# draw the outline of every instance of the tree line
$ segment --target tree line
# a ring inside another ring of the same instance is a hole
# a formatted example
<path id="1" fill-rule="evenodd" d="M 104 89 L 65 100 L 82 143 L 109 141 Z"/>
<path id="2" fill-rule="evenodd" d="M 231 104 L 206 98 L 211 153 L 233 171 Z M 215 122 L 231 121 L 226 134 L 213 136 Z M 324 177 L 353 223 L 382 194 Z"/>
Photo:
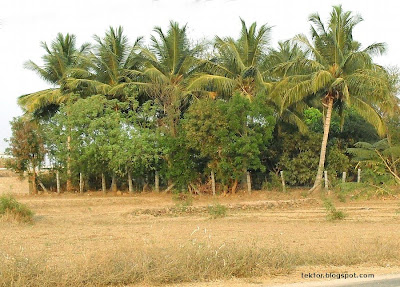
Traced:
<path id="1" fill-rule="evenodd" d="M 14 157 L 8 165 L 20 173 L 28 173 L 32 193 L 37 193 L 37 185 L 45 186 L 37 175 L 47 158 L 56 174 L 58 191 L 62 185 L 69 192 L 75 187 L 108 190 L 124 189 L 145 189 L 152 184 L 157 191 L 161 185 L 167 188 L 199 192 L 203 189 L 234 193 L 242 182 L 262 188 L 276 184 L 278 173 L 284 169 L 287 173 L 286 181 L 293 185 L 312 186 L 312 190 L 320 190 L 324 170 L 328 170 L 334 179 L 338 173 L 363 165 L 369 172 L 369 180 L 379 182 L 399 182 L 398 170 L 400 159 L 398 81 L 397 70 L 375 64 L 372 58 L 385 52 L 385 43 L 373 43 L 365 47 L 353 38 L 353 29 L 362 21 L 362 17 L 335 5 L 326 24 L 317 13 L 310 15 L 311 35 L 300 34 L 289 40 L 278 43 L 277 49 L 272 47 L 269 39 L 271 26 L 253 23 L 249 26 L 241 19 L 241 29 L 238 38 L 216 36 L 212 41 L 195 42 L 187 36 L 187 26 L 171 21 L 166 31 L 156 26 L 147 46 L 141 36 L 131 45 L 122 27 L 108 29 L 104 36 L 94 36 L 94 42 L 78 46 L 74 35 L 60 33 L 50 45 L 41 43 L 45 52 L 40 65 L 28 60 L 24 65 L 54 87 L 21 96 L 17 101 L 25 113 L 11 122 L 13 134 L 9 141 L 8 153 Z"/>

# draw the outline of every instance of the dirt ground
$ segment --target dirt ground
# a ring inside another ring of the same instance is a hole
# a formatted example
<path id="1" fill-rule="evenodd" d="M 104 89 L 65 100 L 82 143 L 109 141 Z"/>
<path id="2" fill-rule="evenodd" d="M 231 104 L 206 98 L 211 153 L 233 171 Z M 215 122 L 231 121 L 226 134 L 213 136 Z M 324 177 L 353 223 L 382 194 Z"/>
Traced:
<path id="1" fill-rule="evenodd" d="M 366 201 L 348 201 L 344 203 L 336 202 L 336 207 L 349 215 L 342 221 L 326 221 L 326 213 L 320 200 L 316 198 L 302 198 L 299 191 L 294 191 L 288 194 L 269 192 L 256 192 L 251 195 L 242 194 L 224 197 L 198 196 L 193 198 L 193 213 L 168 213 L 180 204 L 169 194 L 160 194 L 116 195 L 101 196 L 94 193 L 86 193 L 82 195 L 61 195 L 17 196 L 18 200 L 29 206 L 35 213 L 35 223 L 31 225 L 4 222 L 0 222 L 0 252 L 7 253 L 18 252 L 31 255 L 45 255 L 55 261 L 112 249 L 116 246 L 134 246 L 140 248 L 160 248 L 192 242 L 210 242 L 222 248 L 226 245 L 246 242 L 274 246 L 281 246 L 293 250 L 339 250 L 345 246 L 372 245 L 379 241 L 384 244 L 398 243 L 400 236 L 400 199 L 377 199 Z M 288 275 L 246 279 L 234 279 L 227 281 L 170 285 L 174 286 L 256 286 L 260 284 L 270 284 L 302 281 L 301 272 L 360 272 L 377 274 L 400 273 L 399 264 L 374 265 L 370 264 L 351 266 L 307 266 L 298 268 Z M 213 219 L 200 208 L 216 202 L 229 206 L 227 216 L 223 218 Z"/>

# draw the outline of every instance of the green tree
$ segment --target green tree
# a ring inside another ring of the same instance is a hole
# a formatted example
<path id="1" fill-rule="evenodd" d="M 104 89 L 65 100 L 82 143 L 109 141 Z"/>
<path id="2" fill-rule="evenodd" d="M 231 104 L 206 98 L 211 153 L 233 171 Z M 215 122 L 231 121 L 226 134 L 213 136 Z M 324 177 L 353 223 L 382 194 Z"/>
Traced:
<path id="1" fill-rule="evenodd" d="M 361 44 L 353 40 L 353 28 L 362 20 L 360 16 L 344 11 L 341 6 L 334 6 L 327 25 L 323 24 L 318 14 L 312 14 L 309 19 L 312 23 L 311 27 L 312 43 L 303 35 L 296 36 L 294 40 L 304 46 L 309 56 L 308 58 L 291 61 L 278 65 L 277 70 L 287 71 L 294 76 L 287 76 L 292 84 L 288 86 L 284 94 L 282 109 L 300 101 L 311 95 L 321 98 L 325 110 L 324 135 L 322 140 L 320 158 L 318 170 L 313 189 L 319 189 L 321 184 L 325 161 L 326 150 L 332 114 L 335 105 L 341 115 L 346 105 L 350 106 L 375 127 L 381 136 L 385 133 L 384 122 L 379 114 L 380 110 L 388 110 L 393 107 L 394 99 L 387 71 L 383 68 L 373 63 L 372 56 L 376 54 L 382 54 L 385 50 L 385 45 L 381 43 L 375 43 L 361 50 Z"/>
<path id="2" fill-rule="evenodd" d="M 238 181 L 243 175 L 243 170 L 253 169 L 254 170 L 263 169 L 260 158 L 261 151 L 266 148 L 269 141 L 272 137 L 272 132 L 274 128 L 275 122 L 272 111 L 265 104 L 265 98 L 257 96 L 250 101 L 239 94 L 235 94 L 229 101 L 208 99 L 197 100 L 189 109 L 186 115 L 183 124 L 189 146 L 199 151 L 201 156 L 208 159 L 209 168 L 216 171 L 224 186 L 231 185 L 233 193 L 235 191 Z"/>
<path id="3" fill-rule="evenodd" d="M 25 67 L 36 72 L 43 80 L 56 87 L 21 96 L 18 100 L 18 103 L 25 112 L 33 114 L 35 118 L 45 118 L 49 119 L 58 109 L 61 104 L 69 103 L 76 99 L 76 95 L 69 89 L 65 86 L 65 82 L 68 78 L 72 69 L 79 67 L 84 70 L 84 60 L 90 48 L 90 44 L 83 44 L 80 48 L 76 47 L 76 36 L 68 34 L 64 35 L 59 33 L 56 39 L 52 42 L 50 47 L 43 41 L 42 48 L 47 52 L 42 58 L 44 65 L 40 66 L 32 61 L 25 62 Z M 72 189 L 71 177 L 70 160 L 67 160 L 67 191 Z M 66 145 L 70 150 L 70 133 L 65 135 L 68 139 Z"/>
<path id="4" fill-rule="evenodd" d="M 12 137 L 8 140 L 9 146 L 6 151 L 6 153 L 12 156 L 12 160 L 8 162 L 8 166 L 22 176 L 27 172 L 29 179 L 29 190 L 30 194 L 37 194 L 37 171 L 44 159 L 45 151 L 42 139 L 42 131 L 36 122 L 26 117 L 20 117 L 12 119 L 11 123 Z"/>

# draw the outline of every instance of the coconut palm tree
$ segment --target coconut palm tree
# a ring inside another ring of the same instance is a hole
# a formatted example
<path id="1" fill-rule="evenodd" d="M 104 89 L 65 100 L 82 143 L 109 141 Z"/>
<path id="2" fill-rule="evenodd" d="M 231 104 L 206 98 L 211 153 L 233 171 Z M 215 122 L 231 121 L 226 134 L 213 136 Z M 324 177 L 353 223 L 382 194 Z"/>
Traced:
<path id="1" fill-rule="evenodd" d="M 214 45 L 215 51 L 213 57 L 204 61 L 204 72 L 198 74 L 196 78 L 192 81 L 189 89 L 193 90 L 208 91 L 214 92 L 214 96 L 230 97 L 236 91 L 250 99 L 255 96 L 256 92 L 260 89 L 264 89 L 269 86 L 265 83 L 260 69 L 265 60 L 266 54 L 266 48 L 269 43 L 269 39 L 271 27 L 263 24 L 258 30 L 255 22 L 248 28 L 244 20 L 240 19 L 242 26 L 239 38 L 236 40 L 230 37 L 222 38 L 216 36 Z"/>
<path id="2" fill-rule="evenodd" d="M 278 134 L 280 134 L 281 127 L 285 124 L 296 126 L 301 133 L 307 133 L 308 131 L 307 125 L 303 122 L 303 113 L 305 109 L 309 107 L 310 104 L 307 99 L 300 101 L 281 110 L 283 99 L 283 93 L 290 83 L 289 79 L 290 71 L 283 71 L 275 68 L 278 66 L 289 61 L 298 61 L 307 57 L 306 52 L 302 50 L 299 45 L 289 40 L 282 42 L 278 42 L 278 49 L 272 48 L 268 49 L 268 53 L 265 58 L 261 70 L 264 81 L 272 84 L 269 93 L 269 98 L 268 96 L 269 104 L 276 110 L 277 126 Z"/>
<path id="3" fill-rule="evenodd" d="M 155 35 L 151 35 L 151 43 L 149 47 L 145 48 L 141 48 L 137 60 L 144 65 L 138 75 L 141 81 L 145 84 L 144 88 L 145 92 L 159 104 L 163 109 L 163 119 L 160 123 L 167 131 L 169 135 L 176 136 L 177 125 L 182 113 L 182 109 L 187 106 L 191 93 L 189 86 L 192 76 L 198 68 L 200 61 L 199 59 L 204 49 L 204 45 L 199 43 L 193 45 L 188 38 L 186 25 L 180 27 L 178 23 L 171 21 L 168 29 L 165 33 L 159 26 L 154 28 Z"/>
<path id="4" fill-rule="evenodd" d="M 142 37 L 137 38 L 133 46 L 130 46 L 128 39 L 123 33 L 123 29 L 121 26 L 117 28 L 110 27 L 103 38 L 96 35 L 94 37 L 96 44 L 93 51 L 85 59 L 85 66 L 72 69 L 70 77 L 66 81 L 66 87 L 72 90 L 80 89 L 85 96 L 90 96 L 100 94 L 112 98 L 117 98 L 122 101 L 126 96 L 125 88 L 139 84 L 133 80 L 135 76 L 132 72 L 137 69 L 137 64 L 135 56 L 135 50 L 140 44 Z"/>
<path id="5" fill-rule="evenodd" d="M 45 41 L 41 43 L 42 48 L 47 52 L 42 58 L 44 64 L 40 66 L 32 61 L 25 62 L 25 67 L 35 72 L 44 80 L 55 87 L 21 96 L 18 100 L 18 103 L 23 110 L 39 117 L 52 115 L 58 108 L 60 104 L 65 103 L 73 94 L 63 86 L 63 83 L 68 76 L 70 70 L 82 65 L 82 58 L 88 51 L 91 45 L 85 44 L 78 48 L 76 45 L 76 36 L 72 34 L 68 34 L 64 35 L 59 33 L 56 38 L 49 47 Z"/>
<path id="6" fill-rule="evenodd" d="M 142 37 L 137 38 L 133 46 L 130 46 L 128 39 L 123 33 L 123 29 L 121 26 L 117 28 L 110 27 L 103 38 L 96 35 L 94 37 L 96 44 L 94 47 L 94 52 L 90 53 L 86 58 L 85 67 L 79 67 L 71 70 L 71 76 L 66 81 L 66 87 L 72 90 L 81 90 L 81 93 L 85 96 L 101 95 L 105 96 L 109 99 L 117 99 L 123 102 L 129 95 L 127 89 L 143 83 L 134 81 L 137 77 L 135 72 L 140 64 L 136 60 L 135 50 L 139 47 Z M 116 177 L 114 173 L 112 179 L 111 190 L 116 192 Z M 102 181 L 103 191 L 105 191 L 105 176 L 102 172 Z M 117 105 L 114 109 L 118 109 Z"/>
<path id="7" fill-rule="evenodd" d="M 326 149 L 330 126 L 332 112 L 336 107 L 341 115 L 346 106 L 350 106 L 375 127 L 380 135 L 384 135 L 385 129 L 380 113 L 383 109 L 388 110 L 393 107 L 394 97 L 390 84 L 388 74 L 384 68 L 373 63 L 372 57 L 385 51 L 385 43 L 375 43 L 362 49 L 361 44 L 353 40 L 353 28 L 363 20 L 360 16 L 344 11 L 341 6 L 334 6 L 327 25 L 323 24 L 318 14 L 312 14 L 309 18 L 311 24 L 311 41 L 304 35 L 298 35 L 294 38 L 295 42 L 304 47 L 309 56 L 305 58 L 292 60 L 277 66 L 276 71 L 284 72 L 291 76 L 284 79 L 287 83 L 282 102 L 282 110 L 291 105 L 299 102 L 310 96 L 320 99 L 325 111 L 324 130 L 319 163 L 316 179 L 312 191 L 320 188 L 325 161 Z"/>
<path id="8" fill-rule="evenodd" d="M 51 116 L 56 112 L 61 104 L 69 102 L 74 98 L 75 94 L 64 85 L 65 82 L 69 75 L 71 69 L 83 65 L 83 60 L 90 47 L 89 43 L 77 48 L 76 43 L 76 36 L 72 34 L 68 34 L 64 35 L 59 33 L 56 38 L 49 47 L 45 42 L 40 43 L 46 53 L 42 58 L 44 65 L 40 66 L 32 61 L 25 62 L 25 68 L 35 71 L 42 79 L 55 87 L 36 92 L 19 97 L 18 103 L 23 110 L 28 113 L 32 113 L 36 119 Z M 72 189 L 70 162 L 70 158 L 68 155 L 67 166 L 67 191 Z M 68 135 L 67 143 L 68 147 L 68 151 L 70 151 L 70 143 L 71 139 Z"/>

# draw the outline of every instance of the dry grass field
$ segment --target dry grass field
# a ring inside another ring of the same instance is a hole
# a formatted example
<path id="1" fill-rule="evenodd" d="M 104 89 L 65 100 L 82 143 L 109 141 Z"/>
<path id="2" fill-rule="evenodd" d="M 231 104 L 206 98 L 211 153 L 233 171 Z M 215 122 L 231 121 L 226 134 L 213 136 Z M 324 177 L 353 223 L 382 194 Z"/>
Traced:
<path id="1" fill-rule="evenodd" d="M 181 286 L 256 286 L 260 284 L 301 281 L 300 272 L 353 272 L 381 274 L 400 271 L 400 201 L 395 199 L 377 199 L 366 201 L 335 202 L 337 208 L 345 212 L 348 216 L 342 221 L 326 221 L 326 213 L 321 200 L 313 198 L 302 198 L 299 190 L 288 193 L 258 192 L 248 195 L 242 194 L 224 197 L 196 196 L 191 201 L 174 199 L 171 194 L 108 195 L 102 196 L 91 193 L 80 195 L 60 195 L 20 196 L 16 198 L 35 212 L 34 222 L 28 225 L 0 219 L 0 286 L 145 286 L 158 285 Z M 213 219 L 210 215 L 208 205 L 216 206 L 216 202 L 227 207 L 227 216 Z"/>

